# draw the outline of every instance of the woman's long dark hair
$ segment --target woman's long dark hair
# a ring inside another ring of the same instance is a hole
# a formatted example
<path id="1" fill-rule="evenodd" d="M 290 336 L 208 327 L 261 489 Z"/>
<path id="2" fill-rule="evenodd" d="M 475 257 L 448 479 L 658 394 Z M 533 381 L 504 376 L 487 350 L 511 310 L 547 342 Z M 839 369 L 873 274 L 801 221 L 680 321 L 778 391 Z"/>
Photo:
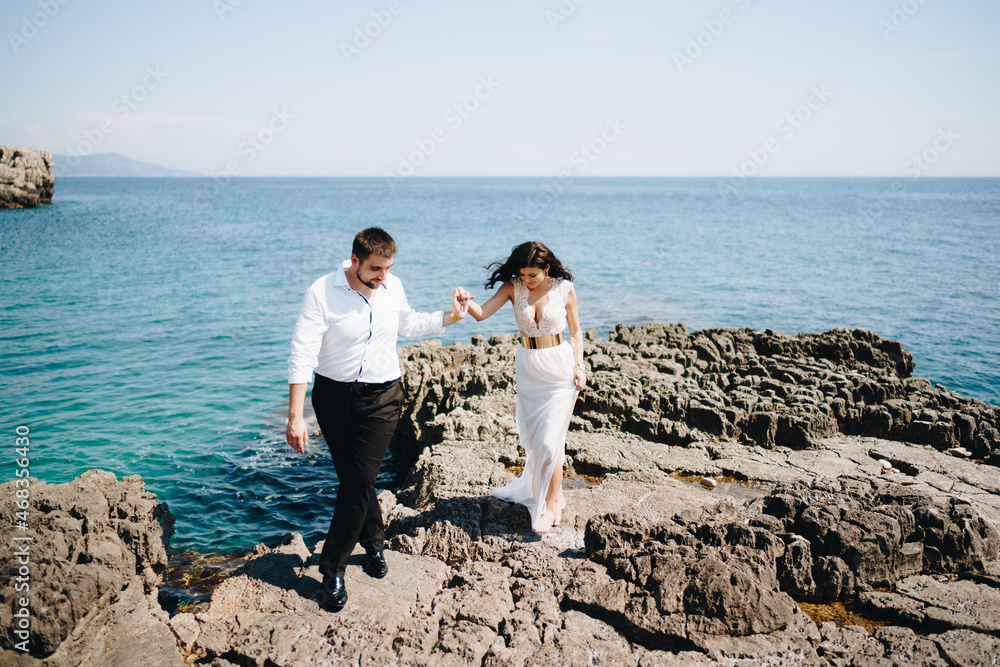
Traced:
<path id="1" fill-rule="evenodd" d="M 503 262 L 496 262 L 484 268 L 493 271 L 485 283 L 486 289 L 491 289 L 498 283 L 502 284 L 518 276 L 521 269 L 530 267 L 544 269 L 548 266 L 548 275 L 552 278 L 560 278 L 572 281 L 572 274 L 546 246 L 539 242 L 530 241 L 521 244 L 513 248 L 509 257 Z"/>

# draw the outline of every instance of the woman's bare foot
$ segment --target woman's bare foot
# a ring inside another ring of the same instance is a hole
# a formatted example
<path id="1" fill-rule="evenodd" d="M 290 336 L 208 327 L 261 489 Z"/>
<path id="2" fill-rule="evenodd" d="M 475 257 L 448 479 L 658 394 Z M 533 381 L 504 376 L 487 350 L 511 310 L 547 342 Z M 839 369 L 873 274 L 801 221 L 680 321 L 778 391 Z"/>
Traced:
<path id="1" fill-rule="evenodd" d="M 561 520 L 562 510 L 566 507 L 566 503 L 565 499 L 561 497 L 556 504 L 554 515 L 553 527 L 559 527 Z"/>
<path id="2" fill-rule="evenodd" d="M 554 524 L 555 516 L 552 511 L 545 509 L 540 517 L 537 524 L 533 526 L 533 531 L 540 535 L 548 532 Z"/>

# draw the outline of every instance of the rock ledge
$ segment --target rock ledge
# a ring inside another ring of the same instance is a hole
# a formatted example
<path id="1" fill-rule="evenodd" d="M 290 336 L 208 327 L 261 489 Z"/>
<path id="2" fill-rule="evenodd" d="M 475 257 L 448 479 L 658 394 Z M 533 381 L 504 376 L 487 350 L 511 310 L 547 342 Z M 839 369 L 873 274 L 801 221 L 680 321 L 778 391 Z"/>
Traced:
<path id="1" fill-rule="evenodd" d="M 41 203 L 51 202 L 54 188 L 53 164 L 50 152 L 36 149 L 0 146 L 0 208 L 16 208 L 31 207 Z"/>
<path id="2" fill-rule="evenodd" d="M 0 643 L 3 664 L 90 665 L 158 665 L 571 665 L 994 665 L 1000 648 L 1000 484 L 997 480 L 999 409 L 911 376 L 913 360 L 899 344 L 857 329 L 791 337 L 768 331 L 717 329 L 689 334 L 682 325 L 619 327 L 606 342 L 588 332 L 586 351 L 592 385 L 581 397 L 567 442 L 567 468 L 593 475 L 592 482 L 567 489 L 562 525 L 541 537 L 531 534 L 526 510 L 491 497 L 489 488 L 509 482 L 525 458 L 515 431 L 512 335 L 447 346 L 432 341 L 401 350 L 407 399 L 393 451 L 414 462 L 401 489 L 379 494 L 387 524 L 389 577 L 376 581 L 360 572 L 361 548 L 348 564 L 349 605 L 338 615 L 322 610 L 318 557 L 323 543 L 307 546 L 299 533 L 256 548 L 250 560 L 216 588 L 208 606 L 168 617 L 155 603 L 172 521 L 138 479 L 94 470 L 63 486 L 31 481 L 31 532 L 37 541 L 31 656 L 15 652 L 9 632 Z M 884 624 L 870 633 L 859 626 L 814 622 L 796 602 L 837 603 L 847 600 Z M 15 515 L 13 482 L 0 486 L 0 522 Z M 11 628 L 12 587 L 0 592 L 5 628 Z M 0 523 L 0 539 L 9 542 L 16 525 Z"/>

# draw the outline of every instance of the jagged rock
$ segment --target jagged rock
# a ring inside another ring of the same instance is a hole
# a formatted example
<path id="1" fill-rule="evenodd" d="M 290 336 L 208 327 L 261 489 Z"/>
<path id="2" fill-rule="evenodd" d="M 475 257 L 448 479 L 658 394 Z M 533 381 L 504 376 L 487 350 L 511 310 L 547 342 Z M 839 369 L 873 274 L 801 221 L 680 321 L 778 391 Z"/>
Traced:
<path id="1" fill-rule="evenodd" d="M 39 665 L 104 665 L 111 666 L 135 664 L 137 656 L 142 656 L 142 664 L 154 667 L 181 667 L 185 664 L 174 634 L 171 630 L 167 613 L 158 604 L 156 592 L 145 593 L 141 582 L 134 578 L 118 596 L 109 596 L 110 605 L 95 606 L 68 638 L 61 643 L 55 652 Z"/>
<path id="2" fill-rule="evenodd" d="M 746 329 L 711 329 L 689 334 L 682 325 L 618 326 L 608 341 L 586 340 L 584 353 L 592 377 L 579 400 L 572 427 L 585 430 L 612 430 L 628 432 L 649 441 L 677 445 L 731 438 L 763 447 L 811 448 L 820 440 L 841 433 L 885 438 L 931 445 L 940 450 L 961 447 L 980 459 L 993 461 L 993 453 L 1000 445 L 1000 409 L 932 385 L 921 378 L 910 378 L 914 360 L 900 345 L 864 330 L 835 329 L 824 333 L 792 336 Z M 476 419 L 443 417 L 477 394 L 514 396 L 512 353 L 517 340 L 510 334 L 466 345 L 419 344 L 401 352 L 408 400 L 393 451 L 406 460 L 413 460 L 430 440 L 473 438 L 506 440 L 512 435 L 512 423 L 479 413 Z"/>
<path id="3" fill-rule="evenodd" d="M 880 627 L 865 641 L 852 663 L 856 667 L 863 667 L 890 664 L 905 666 L 947 667 L 947 663 L 942 659 L 937 645 L 931 640 L 918 637 L 911 629 L 899 627 Z"/>
<path id="4" fill-rule="evenodd" d="M 30 657 L 51 659 L 56 664 L 75 664 L 107 643 L 123 648 L 147 641 L 158 643 L 171 636 L 165 625 L 165 615 L 155 601 L 156 586 L 167 565 L 167 543 L 173 531 L 173 519 L 166 506 L 145 490 L 140 476 L 125 477 L 120 482 L 113 473 L 93 469 L 66 484 L 49 484 L 31 477 L 0 484 L 0 542 L 6 545 L 27 544 L 30 575 L 30 591 L 18 592 L 14 586 L 19 563 L 13 556 L 0 564 L 0 576 L 6 585 L 0 592 L 0 648 L 9 656 L 20 639 L 13 635 L 14 600 L 26 595 L 30 600 L 31 624 L 28 643 Z M 27 527 L 17 525 L 17 487 L 26 480 L 29 499 Z M 123 625 L 110 628 L 102 627 L 100 619 L 122 619 Z M 16 542 L 14 537 L 29 537 L 30 542 Z"/>
<path id="5" fill-rule="evenodd" d="M 859 626 L 835 627 L 833 623 L 823 623 L 820 627 L 823 641 L 816 651 L 832 667 L 874 667 L 887 664 L 918 667 L 933 666 L 985 667 L 995 664 L 992 657 L 1000 654 L 1000 640 L 983 634 L 962 630 L 950 631 L 942 634 L 919 637 L 910 629 L 897 627 L 879 628 L 871 635 Z"/>
<path id="6" fill-rule="evenodd" d="M 754 598 L 765 617 L 774 604 L 765 601 L 788 592 L 805 599 L 844 599 L 920 572 L 950 571 L 972 573 L 996 555 L 997 534 L 968 504 L 899 486 L 897 470 L 948 470 L 938 459 L 912 463 L 913 445 L 900 445 L 901 454 L 872 455 L 869 476 L 806 484 L 787 481 L 741 520 L 750 523 L 737 528 L 736 511 L 721 513 L 717 524 L 683 522 L 658 536 L 661 553 L 652 549 L 646 528 L 613 552 L 590 543 L 604 534 L 591 519 L 586 530 L 588 561 L 568 582 L 561 606 L 601 620 L 630 640 L 651 650 L 698 651 L 715 659 L 786 654 L 794 646 L 801 663 L 821 660 L 814 649 L 822 642 L 792 604 L 777 631 L 763 619 L 747 620 L 745 606 L 718 617 L 696 600 Z M 914 421 L 930 422 L 929 437 L 948 418 L 954 437 L 967 437 L 996 414 L 918 378 L 900 378 L 913 368 L 902 349 L 865 332 L 835 331 L 808 337 L 787 337 L 771 332 L 717 330 L 689 335 L 682 327 L 619 327 L 605 343 L 589 337 L 584 353 L 594 373 L 578 408 L 579 419 L 566 447 L 571 463 L 590 474 L 605 476 L 606 489 L 576 496 L 570 507 L 589 496 L 608 498 L 616 480 L 628 476 L 650 489 L 650 467 L 666 472 L 679 469 L 711 475 L 751 469 L 766 479 L 782 456 L 824 443 L 840 430 L 891 436 Z M 488 499 L 489 489 L 513 478 L 500 467 L 523 463 L 512 422 L 513 398 L 509 352 L 515 341 L 498 337 L 476 341 L 478 397 L 463 400 L 463 379 L 474 376 L 449 360 L 469 353 L 457 347 L 421 349 L 420 362 L 446 370 L 448 388 L 426 392 L 425 397 L 449 397 L 434 408 L 426 401 L 422 410 L 435 416 L 423 430 L 429 439 L 398 498 L 417 513 L 402 512 L 391 529 L 394 547 L 415 554 L 432 554 L 458 568 L 478 560 L 507 562 L 519 531 L 527 532 L 527 515 L 521 508 Z M 681 568 L 674 580 L 702 582 L 690 588 L 690 608 L 663 614 L 664 589 L 649 583 L 651 568 L 642 558 L 663 557 L 687 549 L 727 569 L 723 572 Z M 777 456 L 727 443 L 733 438 L 777 450 Z M 953 420 L 965 407 L 975 430 Z M 617 518 L 609 520 L 619 534 L 630 526 Z M 988 473 L 974 478 L 981 488 L 989 488 Z M 694 456 L 679 455 L 676 444 L 686 445 Z M 808 640 L 794 644 L 792 627 Z M 504 378 L 497 384 L 483 383 L 486 377 Z"/>
<path id="7" fill-rule="evenodd" d="M 815 597 L 816 585 L 813 575 L 813 561 L 810 542 L 801 536 L 792 534 L 785 534 L 781 536 L 785 541 L 785 549 L 781 559 L 777 564 L 777 568 L 781 589 L 798 598 L 807 599 Z"/>
<path id="8" fill-rule="evenodd" d="M 929 637 L 938 645 L 941 655 L 952 664 L 961 667 L 988 667 L 991 661 L 996 664 L 996 656 L 1000 656 L 1000 638 L 966 630 L 955 630 L 938 635 Z"/>
<path id="9" fill-rule="evenodd" d="M 778 485 L 762 502 L 763 513 L 777 519 L 789 545 L 800 538 L 808 542 L 808 556 L 804 544 L 796 556 L 779 561 L 781 575 L 796 595 L 831 600 L 853 598 L 861 586 L 891 586 L 910 575 L 922 573 L 969 572 L 1000 556 L 1000 534 L 968 504 L 954 499 L 940 502 L 894 484 L 877 480 L 842 477 L 836 480 L 818 480 Z M 808 570 L 807 557 L 812 558 L 816 594 L 810 595 L 803 571 Z"/>
<path id="10" fill-rule="evenodd" d="M 854 658 L 869 638 L 869 633 L 859 626 L 850 626 L 838 627 L 832 622 L 821 623 L 819 629 L 822 640 L 817 649 L 817 655 L 834 667 L 846 667 L 853 664 Z"/>
<path id="11" fill-rule="evenodd" d="M 27 148 L 0 146 L 0 208 L 16 208 L 31 207 L 40 203 L 51 202 L 53 194 L 54 184 L 52 158 L 49 151 Z"/>
<path id="12" fill-rule="evenodd" d="M 891 593 L 863 593 L 859 599 L 880 613 L 885 614 L 899 623 L 919 629 L 929 629 L 941 632 L 949 630 L 972 630 L 982 633 L 997 635 L 1000 631 L 1000 589 L 968 580 L 949 581 L 946 577 L 943 582 L 937 578 L 919 574 L 901 581 Z"/>
<path id="13" fill-rule="evenodd" d="M 524 462 L 514 420 L 513 336 L 475 337 L 470 345 L 422 344 L 401 350 L 407 399 L 392 451 L 410 464 L 402 488 L 378 496 L 387 524 L 389 576 L 379 581 L 361 574 L 359 546 L 347 569 L 348 605 L 339 615 L 324 611 L 317 562 L 322 543 L 308 548 L 297 533 L 256 549 L 247 563 L 214 591 L 209 609 L 166 619 L 154 596 L 162 561 L 142 484 L 96 472 L 70 494 L 82 506 L 42 505 L 54 564 L 88 573 L 77 598 L 91 609 L 82 620 L 65 604 L 50 619 L 50 631 L 73 630 L 43 664 L 123 664 L 141 654 L 143 664 L 270 665 L 331 664 L 526 665 L 762 665 L 981 664 L 997 647 L 995 593 L 999 588 L 1000 483 L 992 466 L 944 454 L 947 447 L 964 446 L 980 461 L 996 455 L 1000 411 L 911 376 L 912 360 L 898 344 L 857 329 L 791 337 L 769 331 L 718 329 L 689 333 L 681 324 L 617 328 L 606 342 L 589 332 L 584 343 L 591 384 L 581 397 L 567 442 L 566 508 L 559 527 L 540 537 L 531 533 L 526 509 L 491 497 L 490 488 L 510 481 Z M 813 623 L 792 599 L 860 600 L 889 619 L 894 624 L 875 631 Z M 39 660 L 6 651 L 3 664 L 41 664 Z M 712 492 L 697 484 L 704 476 L 721 481 Z"/>
<path id="14" fill-rule="evenodd" d="M 673 664 L 674 655 L 631 645 L 604 622 L 580 613 L 560 610 L 559 593 L 573 575 L 570 566 L 552 550 L 520 549 L 499 563 L 469 562 L 454 571 L 435 558 L 386 552 L 390 575 L 380 581 L 348 572 L 349 605 L 339 614 L 323 611 L 315 600 L 320 594 L 317 556 L 323 544 L 317 544 L 312 555 L 295 533 L 273 547 L 259 549 L 251 562 L 216 589 L 208 611 L 175 616 L 171 623 L 189 658 L 203 664 L 303 665 L 308 664 L 535 665 L 546 664 Z M 683 664 L 712 664 L 699 655 L 689 655 Z M 356 565 L 363 551 L 359 548 L 349 565 Z"/>
<path id="15" fill-rule="evenodd" d="M 385 553 L 391 574 L 382 580 L 354 576 L 348 580 L 350 613 L 335 614 L 326 612 L 318 605 L 322 595 L 317 564 L 322 542 L 311 553 L 298 534 L 291 534 L 274 547 L 257 549 L 257 555 L 214 591 L 209 609 L 184 620 L 187 652 L 204 662 L 222 660 L 238 664 L 327 664 L 347 660 L 381 664 L 423 651 L 428 640 L 430 601 L 448 578 L 448 567 L 436 559 L 406 556 L 391 552 Z M 350 562 L 355 566 L 362 550 Z"/>
<path id="16" fill-rule="evenodd" d="M 578 571 L 565 594 L 565 604 L 610 622 L 629 638 L 648 647 L 676 650 L 707 649 L 706 642 L 717 635 L 742 636 L 774 633 L 789 628 L 797 609 L 792 599 L 778 590 L 774 566 L 775 555 L 784 551 L 781 541 L 762 529 L 728 526 L 726 531 L 713 533 L 707 524 L 685 527 L 673 522 L 648 524 L 617 515 L 611 515 L 589 522 L 586 537 L 587 553 L 593 564 Z M 698 531 L 710 540 L 699 541 Z"/>

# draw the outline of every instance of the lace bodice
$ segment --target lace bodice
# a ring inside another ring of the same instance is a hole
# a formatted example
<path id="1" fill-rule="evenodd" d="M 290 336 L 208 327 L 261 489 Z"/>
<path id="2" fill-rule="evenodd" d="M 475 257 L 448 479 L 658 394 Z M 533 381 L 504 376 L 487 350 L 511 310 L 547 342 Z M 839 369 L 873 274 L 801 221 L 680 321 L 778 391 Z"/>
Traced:
<path id="1" fill-rule="evenodd" d="M 513 282 L 513 306 L 519 331 L 522 335 L 533 337 L 552 335 L 564 332 L 567 325 L 566 303 L 569 292 L 573 284 L 565 279 L 557 279 L 548 292 L 548 300 L 542 310 L 542 316 L 540 321 L 536 323 L 534 316 L 534 306 L 528 303 L 529 292 L 526 286 L 519 280 L 515 278 Z"/>

